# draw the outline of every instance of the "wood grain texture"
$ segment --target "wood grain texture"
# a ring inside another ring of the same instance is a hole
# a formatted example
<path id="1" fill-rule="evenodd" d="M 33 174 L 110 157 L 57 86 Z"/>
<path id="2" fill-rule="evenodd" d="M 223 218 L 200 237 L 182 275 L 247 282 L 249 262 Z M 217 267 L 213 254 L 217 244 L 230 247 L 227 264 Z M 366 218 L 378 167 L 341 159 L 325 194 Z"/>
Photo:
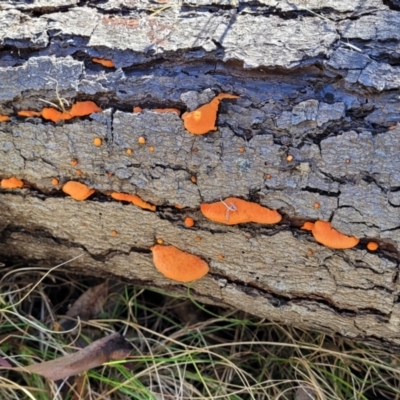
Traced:
<path id="1" fill-rule="evenodd" d="M 0 114 L 10 115 L 10 122 L 0 123 L 0 178 L 15 176 L 25 181 L 25 189 L 13 191 L 0 190 L 0 254 L 7 262 L 18 259 L 50 266 L 82 253 L 86 254 L 71 266 L 83 272 L 118 276 L 133 283 L 164 288 L 176 293 L 186 293 L 186 286 L 164 279 L 154 268 L 149 250 L 157 238 L 207 260 L 211 273 L 191 287 L 198 300 L 235 307 L 275 320 L 400 349 L 400 321 L 398 268 L 400 243 L 400 133 L 399 42 L 400 11 L 376 0 L 354 2 L 329 0 L 322 5 L 320 1 L 233 2 L 187 1 L 180 8 L 173 4 L 154 16 L 157 3 L 144 1 L 110 0 L 97 5 L 89 2 L 8 1 L 0 4 Z M 201 202 L 212 202 L 231 196 L 255 201 L 266 207 L 279 209 L 284 218 L 278 225 L 263 227 L 252 224 L 225 226 L 207 221 L 198 210 Z M 217 122 L 218 130 L 198 138 L 185 131 L 181 118 L 173 113 L 158 114 L 150 109 L 170 107 L 192 111 L 222 92 L 239 95 L 240 99 L 221 102 Z M 57 103 L 56 88 L 63 99 L 95 101 L 104 111 L 82 119 L 55 124 L 36 118 L 17 117 L 17 110 L 39 110 L 47 105 L 39 99 Z M 330 220 L 335 229 L 362 239 L 356 248 L 337 252 L 317 244 L 309 233 L 299 229 L 303 221 Z M 51 183 L 56 177 L 61 183 L 77 179 L 97 192 L 86 202 L 76 202 Z M 131 193 L 158 207 L 156 213 L 111 200 L 110 191 Z M 116 67 L 108 69 L 91 62 L 92 57 L 112 59 Z M 365 245 L 370 238 L 381 244 L 378 253 L 367 252 Z M 188 215 L 196 221 L 190 230 L 183 224 Z M 142 113 L 131 113 L 134 106 L 145 108 Z M 103 139 L 100 147 L 92 145 L 95 138 Z M 138 142 L 139 136 L 146 139 L 145 145 Z"/>

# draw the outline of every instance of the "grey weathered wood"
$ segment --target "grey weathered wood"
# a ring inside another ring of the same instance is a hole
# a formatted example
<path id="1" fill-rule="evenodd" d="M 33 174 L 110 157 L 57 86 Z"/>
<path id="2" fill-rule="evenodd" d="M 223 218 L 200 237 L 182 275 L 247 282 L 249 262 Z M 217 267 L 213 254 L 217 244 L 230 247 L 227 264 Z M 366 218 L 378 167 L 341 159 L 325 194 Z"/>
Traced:
<path id="1" fill-rule="evenodd" d="M 210 274 L 190 287 L 199 300 L 235 307 L 283 322 L 400 349 L 399 260 L 400 238 L 400 127 L 388 129 L 400 120 L 399 41 L 400 12 L 378 1 L 282 1 L 236 2 L 186 1 L 152 14 L 166 2 L 111 0 L 98 4 L 73 1 L 6 1 L 0 3 L 0 114 L 11 115 L 11 122 L 0 123 L 0 179 L 14 175 L 26 181 L 24 190 L 0 191 L 0 256 L 8 261 L 19 259 L 51 266 L 84 252 L 84 256 L 70 265 L 77 270 L 102 275 L 115 275 L 134 283 L 164 288 L 177 293 L 186 293 L 186 286 L 163 278 L 154 267 L 149 249 L 157 238 L 204 258 L 211 266 Z M 279 210 L 285 217 L 279 225 L 262 227 L 254 224 L 225 226 L 207 221 L 199 211 L 199 204 L 229 196 L 239 196 Z M 217 131 L 199 137 L 187 133 L 179 116 L 152 112 L 132 113 L 132 107 L 173 107 L 191 111 L 221 92 L 237 93 L 239 100 L 221 102 Z M 60 96 L 73 102 L 78 99 L 95 100 L 105 111 L 87 118 L 55 124 L 36 118 L 23 119 L 15 115 L 19 109 L 41 109 L 45 104 L 38 99 L 57 102 L 56 87 Z M 299 229 L 304 220 L 331 220 L 336 229 L 362 239 L 356 248 L 344 251 L 332 250 L 317 244 L 309 233 Z M 75 202 L 50 183 L 55 176 L 63 183 L 74 178 L 96 189 L 96 195 L 84 202 Z M 135 193 L 158 207 L 155 213 L 110 200 L 109 191 Z M 116 67 L 110 70 L 90 62 L 91 57 L 112 58 Z M 373 255 L 365 249 L 370 238 L 380 242 L 380 251 Z M 190 230 L 182 224 L 186 216 L 193 217 L 197 224 Z M 70 162 L 76 157 L 83 175 L 78 177 Z M 95 136 L 104 139 L 101 147 L 92 146 Z M 138 145 L 138 137 L 145 136 L 147 145 Z"/>

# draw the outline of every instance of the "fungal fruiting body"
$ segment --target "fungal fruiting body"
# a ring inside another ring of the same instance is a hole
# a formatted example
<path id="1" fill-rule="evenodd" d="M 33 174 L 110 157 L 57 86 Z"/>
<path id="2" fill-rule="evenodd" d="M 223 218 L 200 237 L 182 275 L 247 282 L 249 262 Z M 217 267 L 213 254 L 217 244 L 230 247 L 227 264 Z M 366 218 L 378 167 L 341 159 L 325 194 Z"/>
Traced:
<path id="1" fill-rule="evenodd" d="M 40 117 L 42 113 L 40 112 L 29 110 L 22 110 L 18 112 L 18 115 L 24 117 Z"/>
<path id="2" fill-rule="evenodd" d="M 103 66 L 110 68 L 114 67 L 114 62 L 111 60 L 107 59 L 103 59 L 94 57 L 93 59 L 92 57 L 92 62 L 100 64 Z"/>
<path id="3" fill-rule="evenodd" d="M 144 110 L 140 107 L 137 106 L 133 107 L 133 112 L 135 113 L 139 113 L 143 111 Z"/>
<path id="4" fill-rule="evenodd" d="M 379 247 L 378 243 L 371 241 L 367 243 L 367 249 L 371 251 L 376 251 Z"/>
<path id="5" fill-rule="evenodd" d="M 7 179 L 2 179 L 0 185 L 3 189 L 7 189 L 22 188 L 24 184 L 23 181 L 15 177 L 11 177 Z"/>
<path id="6" fill-rule="evenodd" d="M 332 227 L 330 222 L 324 221 L 316 221 L 315 223 L 307 222 L 300 228 L 302 229 L 311 231 L 314 237 L 317 242 L 331 248 L 336 249 L 347 249 L 351 248 L 355 246 L 359 243 L 359 239 L 353 236 L 348 236 L 341 233 Z"/>
<path id="7" fill-rule="evenodd" d="M 207 263 L 199 257 L 181 250 L 171 245 L 167 246 L 159 245 L 158 244 L 151 247 L 153 255 L 153 261 L 156 268 L 166 277 L 173 280 L 181 282 L 188 282 L 200 279 L 206 275 L 209 271 L 209 267 Z"/>
<path id="8" fill-rule="evenodd" d="M 63 192 L 69 195 L 74 199 L 80 201 L 86 200 L 86 199 L 92 195 L 95 191 L 94 189 L 90 189 L 84 184 L 79 182 L 73 181 L 69 181 L 62 188 Z"/>
<path id="9" fill-rule="evenodd" d="M 116 200 L 130 202 L 139 207 L 150 210 L 150 211 L 154 211 L 156 210 L 156 206 L 146 202 L 136 195 L 134 195 L 123 193 L 117 192 L 113 192 L 112 194 L 111 192 L 111 197 Z"/>
<path id="10" fill-rule="evenodd" d="M 193 227 L 195 223 L 194 224 L 194 220 L 190 217 L 186 217 L 184 221 L 185 226 L 188 227 Z"/>
<path id="11" fill-rule="evenodd" d="M 59 180 L 57 178 L 53 178 L 51 181 L 52 185 L 57 186 L 59 184 Z"/>
<path id="12" fill-rule="evenodd" d="M 9 121 L 9 117 L 4 115 L 1 115 L 0 113 L 0 122 L 5 122 Z"/>
<path id="13" fill-rule="evenodd" d="M 44 119 L 50 120 L 56 122 L 59 120 L 69 120 L 75 117 L 81 117 L 89 115 L 95 112 L 100 112 L 103 110 L 97 106 L 94 102 L 90 101 L 82 101 L 74 104 L 69 111 L 65 111 L 61 112 L 54 108 L 47 107 L 42 110 L 41 115 Z"/>
<path id="14" fill-rule="evenodd" d="M 102 140 L 103 139 L 96 137 L 93 142 L 94 145 L 98 147 L 102 145 Z"/>
<path id="15" fill-rule="evenodd" d="M 184 122 L 184 126 L 186 130 L 193 134 L 200 135 L 208 133 L 208 132 L 217 130 L 217 127 L 215 125 L 219 104 L 222 99 L 236 99 L 240 97 L 230 94 L 222 93 L 217 96 L 210 102 L 191 112 L 186 112 L 181 116 Z"/>
<path id="16" fill-rule="evenodd" d="M 218 222 L 223 224 L 232 225 L 251 222 L 262 224 L 275 224 L 281 221 L 282 217 L 276 210 L 271 210 L 258 204 L 237 198 L 232 197 L 213 203 L 202 203 L 200 209 L 205 217 L 215 222 Z"/>

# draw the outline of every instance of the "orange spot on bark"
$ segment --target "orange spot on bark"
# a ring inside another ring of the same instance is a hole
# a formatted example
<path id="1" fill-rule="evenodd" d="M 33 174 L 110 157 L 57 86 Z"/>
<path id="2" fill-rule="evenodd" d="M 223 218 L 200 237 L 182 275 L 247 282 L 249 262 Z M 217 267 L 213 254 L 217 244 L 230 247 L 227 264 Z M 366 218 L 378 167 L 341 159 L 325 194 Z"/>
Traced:
<path id="1" fill-rule="evenodd" d="M 97 138 L 94 139 L 93 144 L 98 147 L 102 145 L 102 139 L 97 137 Z"/>
<path id="2" fill-rule="evenodd" d="M 185 226 L 188 227 L 193 227 L 194 225 L 195 224 L 193 219 L 189 217 L 186 217 L 184 221 Z"/>
<path id="3" fill-rule="evenodd" d="M 293 156 L 292 155 L 288 155 L 286 159 L 288 162 L 294 161 L 293 160 Z"/>
<path id="4" fill-rule="evenodd" d="M 51 181 L 52 185 L 57 186 L 59 184 L 59 180 L 55 178 L 54 177 Z"/>
<path id="5" fill-rule="evenodd" d="M 116 230 L 112 230 L 111 233 L 112 236 L 117 236 L 118 232 Z"/>
<path id="6" fill-rule="evenodd" d="M 133 107 L 133 112 L 135 113 L 139 113 L 143 111 L 144 110 L 140 107 L 136 106 L 137 107 Z"/>
<path id="7" fill-rule="evenodd" d="M 301 228 L 299 229 L 312 231 L 313 227 L 314 227 L 314 223 L 310 222 L 305 222 Z"/>
<path id="8" fill-rule="evenodd" d="M 81 176 L 82 175 L 82 171 L 79 169 L 76 170 L 76 175 Z"/>
<path id="9" fill-rule="evenodd" d="M 309 255 L 313 255 L 313 251 L 310 249 L 308 249 L 307 254 Z"/>
<path id="10" fill-rule="evenodd" d="M 112 177 L 114 174 L 112 172 L 108 172 L 107 176 L 108 174 L 108 177 Z"/>
<path id="11" fill-rule="evenodd" d="M 24 185 L 23 181 L 15 177 L 9 177 L 11 178 L 1 180 L 0 185 L 3 189 L 7 189 L 22 188 Z"/>
<path id="12" fill-rule="evenodd" d="M 132 149 L 127 149 L 126 152 L 129 156 L 130 155 L 132 154 Z"/>
<path id="13" fill-rule="evenodd" d="M 179 109 L 173 108 L 156 108 L 152 110 L 159 113 L 174 113 L 178 115 L 179 116 L 181 115 L 181 111 Z"/>
<path id="14" fill-rule="evenodd" d="M 40 117 L 42 113 L 40 112 L 35 111 L 31 110 L 22 110 L 18 112 L 18 115 L 24 117 Z"/>
<path id="15" fill-rule="evenodd" d="M 217 258 L 218 256 L 218 260 L 219 258 L 220 260 L 224 259 L 224 256 L 222 254 L 218 254 Z"/>
<path id="16" fill-rule="evenodd" d="M 318 209 L 319 207 L 320 209 L 320 203 L 316 202 L 314 204 L 314 208 Z"/>
<path id="17" fill-rule="evenodd" d="M 208 103 L 191 112 L 186 112 L 181 116 L 184 122 L 184 126 L 186 130 L 193 134 L 200 135 L 208 133 L 208 132 L 217 130 L 217 127 L 215 125 L 219 104 L 221 100 L 226 98 L 231 99 L 236 99 L 240 97 L 229 94 L 221 93 Z"/>
<path id="18" fill-rule="evenodd" d="M 378 243 L 371 241 L 372 242 L 368 242 L 367 247 L 368 250 L 372 251 L 376 251 L 379 247 Z"/>
<path id="19" fill-rule="evenodd" d="M 163 244 L 164 243 L 163 239 L 159 238 L 158 240 L 157 238 L 157 243 L 159 244 Z"/>
<path id="20" fill-rule="evenodd" d="M 44 108 L 41 113 L 43 118 L 55 122 L 59 120 L 69 120 L 75 117 L 80 117 L 89 115 L 95 112 L 100 112 L 103 110 L 97 106 L 94 102 L 90 101 L 81 101 L 83 102 L 78 102 L 73 105 L 69 111 L 61 112 L 53 108 Z"/>
<path id="21" fill-rule="evenodd" d="M 123 193 L 117 192 L 113 192 L 112 194 L 111 192 L 111 197 L 116 200 L 130 202 L 139 207 L 143 209 L 147 209 L 153 211 L 157 210 L 155 206 L 142 200 L 139 196 Z"/>
<path id="22" fill-rule="evenodd" d="M 197 178 L 195 176 L 191 176 L 190 180 L 191 180 L 192 183 L 196 183 L 197 182 Z"/>
<path id="23" fill-rule="evenodd" d="M 138 139 L 138 143 L 141 144 L 145 144 L 146 143 L 146 139 L 143 137 L 139 137 Z"/>
<path id="24" fill-rule="evenodd" d="M 332 227 L 330 222 L 317 220 L 314 224 L 306 222 L 303 226 L 302 229 L 310 230 L 311 225 L 313 225 L 311 231 L 314 237 L 317 242 L 331 248 L 336 249 L 347 249 L 351 248 L 355 246 L 359 243 L 359 239 L 353 236 L 348 236 L 341 233 Z M 305 226 L 306 224 L 312 224 L 306 227 Z"/>
<path id="25" fill-rule="evenodd" d="M 177 209 L 181 209 L 185 208 L 185 207 L 179 204 L 176 204 L 174 207 Z"/>
<path id="26" fill-rule="evenodd" d="M 93 59 L 92 57 L 92 62 L 100 64 L 105 67 L 111 68 L 114 67 L 114 62 L 111 60 L 107 59 L 103 59 L 94 57 Z"/>
<path id="27" fill-rule="evenodd" d="M 156 268 L 166 277 L 173 280 L 181 282 L 188 282 L 200 279 L 206 275 L 209 271 L 209 267 L 207 263 L 198 256 L 185 252 L 173 246 L 162 246 L 157 244 L 152 247 L 151 248 L 153 255 L 153 261 Z"/>
<path id="28" fill-rule="evenodd" d="M 88 186 L 82 183 L 74 181 L 69 181 L 64 185 L 62 189 L 65 193 L 69 195 L 74 199 L 80 201 L 86 200 L 86 199 L 92 195 L 95 191 L 94 189 L 89 189 Z"/>
<path id="29" fill-rule="evenodd" d="M 263 224 L 274 224 L 280 222 L 282 218 L 280 214 L 275 210 L 271 210 L 258 204 L 237 198 L 232 197 L 219 202 L 211 203 L 202 203 L 200 209 L 205 217 L 215 222 L 218 222 L 223 224 L 232 225 L 251 222 Z"/>
<path id="30" fill-rule="evenodd" d="M 0 122 L 5 122 L 9 121 L 9 117 L 4 115 L 1 115 L 0 113 Z"/>
<path id="31" fill-rule="evenodd" d="M 245 148 L 244 147 L 240 147 L 239 150 L 240 153 L 244 153 L 245 152 Z"/>
<path id="32" fill-rule="evenodd" d="M 71 164 L 74 168 L 78 163 L 78 161 L 76 159 L 72 159 L 71 162 Z"/>
<path id="33" fill-rule="evenodd" d="M 150 152 L 154 152 L 154 147 L 152 146 L 150 146 L 149 149 Z"/>
<path id="34" fill-rule="evenodd" d="M 196 241 L 200 241 L 203 239 L 199 236 L 197 236 L 196 239 Z"/>
<path id="35" fill-rule="evenodd" d="M 267 179 L 271 179 L 271 175 L 270 174 L 266 174 L 265 177 Z"/>

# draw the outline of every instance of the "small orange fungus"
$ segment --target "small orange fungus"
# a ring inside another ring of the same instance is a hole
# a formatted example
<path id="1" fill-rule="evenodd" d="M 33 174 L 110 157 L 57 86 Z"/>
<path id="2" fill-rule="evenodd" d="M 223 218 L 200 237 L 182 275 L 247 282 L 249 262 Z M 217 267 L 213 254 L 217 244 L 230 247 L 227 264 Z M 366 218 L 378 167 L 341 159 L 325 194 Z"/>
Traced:
<path id="1" fill-rule="evenodd" d="M 186 130 L 193 134 L 200 135 L 208 133 L 208 132 L 217 130 L 215 123 L 216 121 L 218 108 L 221 100 L 224 99 L 236 99 L 240 97 L 230 94 L 222 93 L 217 96 L 210 102 L 191 112 L 186 112 L 181 116 L 184 122 L 184 126 Z"/>
<path id="2" fill-rule="evenodd" d="M 7 179 L 2 179 L 0 185 L 3 189 L 7 189 L 22 188 L 24 184 L 23 181 L 15 177 L 11 177 Z"/>
<path id="3" fill-rule="evenodd" d="M 64 185 L 62 189 L 65 193 L 69 195 L 74 199 L 80 201 L 86 200 L 86 199 L 92 195 L 95 191 L 94 189 L 90 189 L 84 184 L 79 182 L 73 181 L 69 181 Z"/>
<path id="4" fill-rule="evenodd" d="M 132 154 L 132 149 L 127 149 L 126 152 L 129 156 L 130 155 Z"/>
<path id="5" fill-rule="evenodd" d="M 74 168 L 78 163 L 78 161 L 76 159 L 72 159 L 71 162 L 71 164 Z"/>
<path id="6" fill-rule="evenodd" d="M 150 146 L 149 149 L 150 152 L 154 152 L 154 147 L 152 146 Z"/>
<path id="7" fill-rule="evenodd" d="M 198 256 L 185 252 L 173 246 L 162 246 L 157 244 L 152 247 L 151 248 L 153 255 L 153 261 L 157 269 L 166 277 L 173 280 L 181 282 L 188 282 L 200 279 L 206 275 L 209 271 L 209 267 L 207 263 Z"/>
<path id="8" fill-rule="evenodd" d="M 218 254 L 217 258 L 218 256 L 218 260 L 219 258 L 220 260 L 224 259 L 224 256 L 222 254 Z"/>
<path id="9" fill-rule="evenodd" d="M 307 254 L 309 255 L 313 255 L 313 251 L 310 249 L 308 249 Z"/>
<path id="10" fill-rule="evenodd" d="M 102 140 L 103 139 L 96 137 L 93 142 L 94 145 L 98 147 L 102 145 Z"/>
<path id="11" fill-rule="evenodd" d="M 123 193 L 117 192 L 113 192 L 111 195 L 112 198 L 116 200 L 130 202 L 139 207 L 153 211 L 157 208 L 153 205 L 142 200 L 139 196 Z"/>
<path id="12" fill-rule="evenodd" d="M 59 180 L 55 178 L 53 178 L 51 182 L 53 184 L 51 185 L 57 186 L 59 184 Z"/>
<path id="13" fill-rule="evenodd" d="M 133 107 L 133 112 L 135 113 L 139 113 L 143 111 L 144 110 L 140 107 L 136 106 L 137 107 Z"/>
<path id="14" fill-rule="evenodd" d="M 258 204 L 237 198 L 232 197 L 213 203 L 202 203 L 200 209 L 204 216 L 212 221 L 230 225 L 251 222 L 263 224 L 274 224 L 280 222 L 282 218 L 280 214 L 275 210 L 271 210 Z"/>
<path id="15" fill-rule="evenodd" d="M 0 122 L 5 122 L 9 121 L 9 117 L 4 115 L 1 115 L 0 113 Z"/>
<path id="16" fill-rule="evenodd" d="M 190 180 L 191 180 L 192 183 L 196 183 L 197 181 L 197 180 L 196 176 L 191 176 Z"/>
<path id="17" fill-rule="evenodd" d="M 22 110 L 18 112 L 18 115 L 24 117 L 39 117 L 41 116 L 41 112 L 34 111 L 30 110 Z"/>
<path id="18" fill-rule="evenodd" d="M 100 64 L 105 67 L 111 68 L 114 67 L 114 62 L 111 60 L 107 59 L 103 59 L 94 57 L 93 59 L 92 57 L 92 62 Z"/>
<path id="19" fill-rule="evenodd" d="M 200 241 L 203 239 L 199 236 L 197 236 L 196 239 L 196 241 Z"/>
<path id="20" fill-rule="evenodd" d="M 164 242 L 162 238 L 158 238 L 160 239 L 157 239 L 157 243 L 159 244 L 163 244 Z"/>
<path id="21" fill-rule="evenodd" d="M 55 122 L 59 120 L 67 120 L 71 119 L 75 117 L 80 117 L 89 115 L 95 112 L 100 112 L 103 110 L 97 106 L 94 102 L 90 101 L 81 101 L 83 102 L 78 102 L 73 105 L 69 111 L 61 112 L 54 108 L 44 108 L 41 113 L 43 118 Z"/>
<path id="22" fill-rule="evenodd" d="M 114 174 L 111 172 L 109 172 L 107 173 L 108 177 L 112 177 Z"/>
<path id="23" fill-rule="evenodd" d="M 115 230 L 112 230 L 111 233 L 112 236 L 117 236 L 118 234 L 119 233 Z"/>
<path id="24" fill-rule="evenodd" d="M 179 204 L 176 204 L 174 207 L 177 209 L 182 209 L 185 207 Z"/>
<path id="25" fill-rule="evenodd" d="M 346 159 L 345 162 L 347 164 L 351 163 L 350 162 L 350 159 Z"/>
<path id="26" fill-rule="evenodd" d="M 294 161 L 293 160 L 293 156 L 292 155 L 288 155 L 286 159 L 288 162 Z"/>
<path id="27" fill-rule="evenodd" d="M 152 110 L 159 113 L 174 113 L 178 115 L 179 116 L 181 115 L 181 111 L 179 109 L 173 108 L 156 108 Z"/>
<path id="28" fill-rule="evenodd" d="M 270 174 L 266 174 L 265 177 L 267 179 L 271 179 L 271 175 Z"/>
<path id="29" fill-rule="evenodd" d="M 189 217 L 186 217 L 184 221 L 185 226 L 188 227 L 193 227 L 194 225 L 195 224 L 193 219 Z"/>
<path id="30" fill-rule="evenodd" d="M 378 243 L 371 241 L 372 242 L 368 242 L 367 247 L 368 250 L 372 251 L 376 251 L 379 247 Z"/>
<path id="31" fill-rule="evenodd" d="M 76 170 L 76 175 L 81 176 L 82 175 L 82 171 L 79 169 Z"/>
<path id="32" fill-rule="evenodd" d="M 143 137 L 139 137 L 138 139 L 138 143 L 141 144 L 145 144 L 146 143 L 146 139 Z"/>
<path id="33" fill-rule="evenodd" d="M 315 223 L 307 222 L 303 225 L 301 229 L 311 230 L 312 234 L 317 242 L 331 248 L 336 249 L 347 249 L 351 248 L 355 246 L 359 243 L 359 239 L 353 236 L 348 236 L 341 233 L 332 227 L 330 222 L 317 220 Z"/>
<path id="34" fill-rule="evenodd" d="M 314 208 L 318 209 L 319 207 L 320 209 L 320 203 L 319 202 L 315 202 L 314 204 Z"/>

